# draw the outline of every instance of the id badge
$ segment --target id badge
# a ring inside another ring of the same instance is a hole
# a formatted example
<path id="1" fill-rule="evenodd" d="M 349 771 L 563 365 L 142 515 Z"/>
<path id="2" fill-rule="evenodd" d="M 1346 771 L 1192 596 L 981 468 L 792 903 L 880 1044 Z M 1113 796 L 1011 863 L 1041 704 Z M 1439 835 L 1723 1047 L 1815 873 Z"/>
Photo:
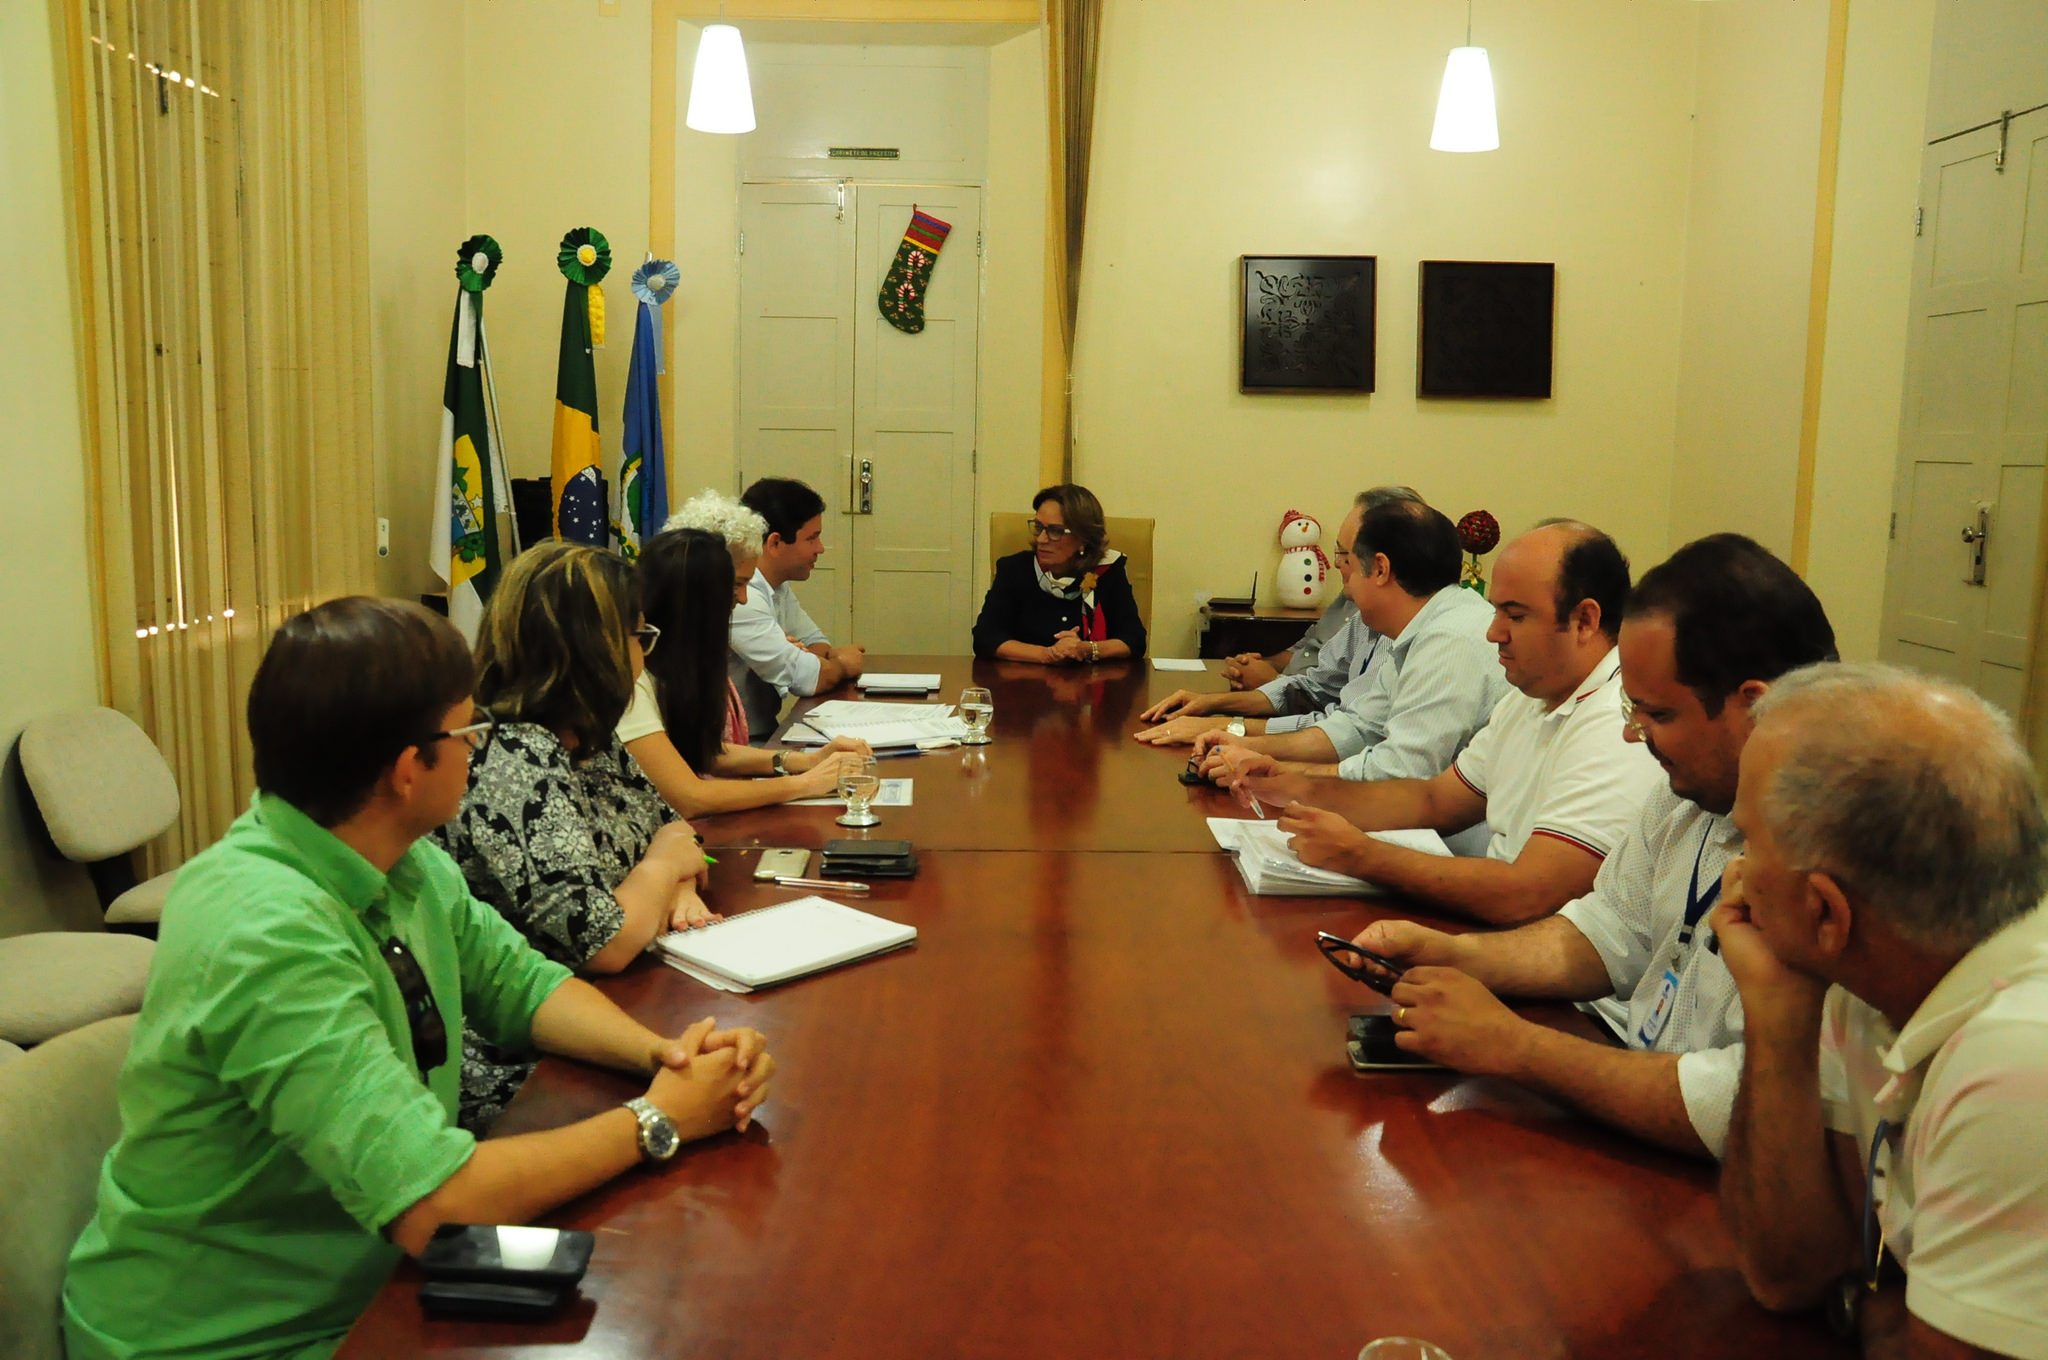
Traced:
<path id="1" fill-rule="evenodd" d="M 1640 1027 L 1636 1038 L 1646 1049 L 1654 1046 L 1672 1012 L 1679 983 L 1679 977 L 1675 970 L 1667 969 L 1663 974 L 1658 994 L 1652 1010 Z"/>

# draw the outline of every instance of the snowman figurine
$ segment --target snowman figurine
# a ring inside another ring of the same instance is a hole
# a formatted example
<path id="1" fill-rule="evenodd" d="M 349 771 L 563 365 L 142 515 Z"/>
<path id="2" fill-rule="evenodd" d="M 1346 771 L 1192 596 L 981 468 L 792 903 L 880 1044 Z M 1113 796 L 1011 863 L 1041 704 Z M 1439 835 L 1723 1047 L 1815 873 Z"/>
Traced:
<path id="1" fill-rule="evenodd" d="M 1275 578 L 1277 602 L 1283 606 L 1297 608 L 1315 607 L 1320 601 L 1329 569 L 1329 562 L 1318 545 L 1321 532 L 1319 521 L 1309 515 L 1290 509 L 1284 515 L 1278 535 L 1282 552 L 1279 569 Z"/>

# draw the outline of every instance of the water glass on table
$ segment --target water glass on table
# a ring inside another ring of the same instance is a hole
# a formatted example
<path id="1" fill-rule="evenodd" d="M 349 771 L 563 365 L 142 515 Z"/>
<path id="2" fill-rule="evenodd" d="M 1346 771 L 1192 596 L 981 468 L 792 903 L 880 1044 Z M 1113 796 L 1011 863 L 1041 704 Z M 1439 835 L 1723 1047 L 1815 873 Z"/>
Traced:
<path id="1" fill-rule="evenodd" d="M 850 827 L 871 827 L 879 824 L 881 819 L 871 808 L 871 802 L 880 790 L 881 781 L 875 756 L 844 753 L 841 758 L 837 789 L 839 796 L 846 801 L 847 811 L 836 819 L 837 824 Z"/>
<path id="2" fill-rule="evenodd" d="M 987 688 L 969 687 L 962 691 L 959 701 L 960 712 L 968 730 L 962 741 L 963 745 L 989 745 L 993 739 L 987 734 L 993 718 L 992 694 Z"/>
<path id="3" fill-rule="evenodd" d="M 1430 1342 L 1408 1337 L 1390 1337 L 1376 1340 L 1365 1346 L 1359 1354 L 1359 1360 L 1453 1360 L 1447 1352 Z"/>

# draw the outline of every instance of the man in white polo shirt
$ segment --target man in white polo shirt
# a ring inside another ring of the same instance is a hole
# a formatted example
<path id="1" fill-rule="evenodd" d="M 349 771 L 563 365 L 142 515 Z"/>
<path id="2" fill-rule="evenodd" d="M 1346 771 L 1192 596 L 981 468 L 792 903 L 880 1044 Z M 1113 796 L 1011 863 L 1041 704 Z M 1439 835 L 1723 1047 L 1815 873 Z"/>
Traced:
<path id="1" fill-rule="evenodd" d="M 1500 924 L 1545 917 L 1590 888 L 1601 862 L 1622 838 L 1659 773 L 1653 760 L 1623 738 L 1616 634 L 1629 584 L 1628 562 L 1609 537 L 1582 524 L 1562 522 L 1539 527 L 1507 544 L 1494 570 L 1492 623 L 1488 633 L 1511 688 L 1495 705 L 1486 724 L 1445 771 L 1430 778 L 1355 782 L 1324 775 L 1285 774 L 1269 757 L 1231 752 L 1241 797 L 1288 806 L 1280 821 L 1304 862 L 1370 879 L 1418 900 Z M 1446 859 L 1388 844 L 1368 831 L 1425 826 L 1452 835 L 1484 822 L 1493 829 L 1483 857 Z"/>
<path id="2" fill-rule="evenodd" d="M 1766 1307 L 1797 1310 L 1824 1301 L 1843 1332 L 1857 1326 L 1869 1355 L 2048 1357 L 2048 908 L 2048 829 L 2028 758 L 2006 717 L 1962 687 L 1889 666 L 1815 668 L 1786 678 L 1759 706 L 1756 732 L 1744 752 L 1734 817 L 1748 838 L 1712 918 L 1748 1014 L 1747 1047 L 1721 1192 L 1745 1278 Z"/>
<path id="3" fill-rule="evenodd" d="M 1553 916 L 1507 932 L 1448 935 L 1405 920 L 1378 921 L 1355 937 L 1360 946 L 1409 968 L 1393 995 L 1399 1045 L 1459 1071 L 1507 1077 L 1642 1138 L 1691 1155 L 1722 1155 L 1742 1059 L 1743 1010 L 1705 914 L 1717 900 L 1724 865 L 1741 850 L 1741 836 L 1728 818 L 1753 706 L 1781 674 L 1834 656 L 1833 631 L 1817 598 L 1789 567 L 1747 537 L 1720 533 L 1687 545 L 1644 575 L 1628 598 L 1619 647 L 1629 740 L 1641 743 L 1669 778 L 1649 793 L 1620 848 L 1603 862 L 1592 889 Z M 1497 999 L 1504 995 L 1577 1001 L 1608 1024 L 1626 1047 L 1588 1040 L 1523 1019 Z"/>

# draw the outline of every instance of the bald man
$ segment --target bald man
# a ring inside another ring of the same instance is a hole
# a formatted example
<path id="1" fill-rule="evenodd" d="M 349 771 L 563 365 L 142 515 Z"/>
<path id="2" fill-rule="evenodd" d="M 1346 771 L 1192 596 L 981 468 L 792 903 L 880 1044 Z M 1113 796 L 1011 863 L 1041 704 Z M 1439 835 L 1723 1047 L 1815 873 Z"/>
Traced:
<path id="1" fill-rule="evenodd" d="M 1712 920 L 1747 1016 L 1746 1047 L 1722 1180 L 1722 1200 L 1746 1281 L 1765 1306 L 1790 1311 L 1825 1301 L 1840 1332 L 1861 1331 L 1866 1355 L 2048 1357 L 2048 945 L 2048 829 L 2028 758 L 2006 718 L 1969 690 L 1894 667 L 1863 664 L 1806 669 L 1786 677 L 1755 706 L 1755 729 L 1742 754 L 1733 819 L 1745 836 L 1745 852 L 1730 864 Z"/>
<path id="2" fill-rule="evenodd" d="M 1486 724 L 1447 770 L 1431 778 L 1356 782 L 1337 777 L 1334 770 L 1290 772 L 1270 756 L 1225 747 L 1241 798 L 1288 806 L 1280 821 L 1304 863 L 1365 878 L 1432 905 L 1501 925 L 1547 916 L 1590 889 L 1603 858 L 1621 841 L 1659 775 L 1655 761 L 1624 738 L 1616 639 L 1629 583 L 1628 562 L 1609 536 L 1581 523 L 1559 522 L 1539 527 L 1507 544 L 1494 569 L 1493 620 L 1487 633 L 1511 688 L 1496 704 Z M 1390 845 L 1369 832 L 1425 826 L 1451 836 L 1483 822 L 1493 829 L 1483 858 L 1447 858 Z"/>

